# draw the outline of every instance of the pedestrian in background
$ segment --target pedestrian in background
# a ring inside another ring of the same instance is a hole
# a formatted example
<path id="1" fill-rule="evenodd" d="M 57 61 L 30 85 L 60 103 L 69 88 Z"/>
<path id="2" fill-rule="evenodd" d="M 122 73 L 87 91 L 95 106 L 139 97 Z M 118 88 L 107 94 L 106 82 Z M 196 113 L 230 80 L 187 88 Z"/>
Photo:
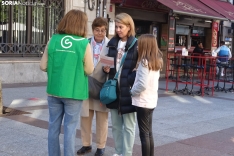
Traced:
<path id="1" fill-rule="evenodd" d="M 160 74 L 160 70 L 163 64 L 162 58 L 162 54 L 159 49 L 157 43 L 155 36 L 151 34 L 144 34 L 139 37 L 138 44 L 138 62 L 136 74 L 136 78 L 133 86 L 131 90 L 132 100 L 132 105 L 136 106 L 137 114 L 137 119 L 139 128 L 139 132 L 141 141 L 142 152 L 142 156 L 154 156 L 154 142 L 152 128 L 152 119 L 154 110 L 157 105 L 158 97 L 158 85 Z"/>
<path id="2" fill-rule="evenodd" d="M 77 151 L 77 155 L 82 155 L 91 151 L 92 147 L 92 122 L 94 114 L 95 112 L 96 116 L 96 137 L 97 149 L 95 155 L 96 156 L 101 156 L 104 154 L 107 137 L 108 129 L 108 110 L 105 105 L 101 104 L 100 101 L 90 96 L 88 100 L 83 101 L 82 111 L 81 112 L 81 121 L 80 125 L 81 129 L 81 135 L 82 143 L 83 147 Z M 105 18 L 99 17 L 98 17 L 93 21 L 92 26 L 93 36 L 90 38 L 91 50 L 93 54 L 93 60 L 95 68 L 93 73 L 90 76 L 99 82 L 104 83 L 106 80 L 106 76 L 107 74 L 103 71 L 101 62 L 100 61 L 100 55 L 106 55 L 108 51 L 107 44 L 110 40 L 106 37 L 106 33 L 108 25 L 108 24 Z"/>
<path id="3" fill-rule="evenodd" d="M 204 54 L 203 51 L 204 48 L 202 42 L 200 41 L 198 41 L 197 46 L 194 48 L 193 53 L 196 53 L 202 55 Z"/>
<path id="4" fill-rule="evenodd" d="M 39 67 L 44 71 L 47 71 L 48 80 L 47 87 L 48 98 L 49 118 L 48 145 L 48 156 L 61 156 L 59 138 L 62 121 L 64 120 L 63 124 L 64 128 L 64 156 L 75 156 L 75 145 L 76 129 L 79 119 L 82 101 L 88 98 L 88 75 L 92 73 L 94 68 L 90 45 L 88 40 L 85 38 L 87 33 L 87 17 L 85 13 L 79 10 L 71 10 L 64 16 L 58 25 L 57 30 L 57 34 L 53 35 L 46 47 Z"/>
<path id="5" fill-rule="evenodd" d="M 108 54 L 109 57 L 114 57 L 115 63 L 114 69 L 107 66 L 103 67 L 105 72 L 109 73 L 109 79 L 113 79 L 117 71 L 120 70 L 118 78 L 117 96 L 117 100 L 107 105 L 110 110 L 111 115 L 112 127 L 112 132 L 115 144 L 115 152 L 114 156 L 121 156 L 119 155 L 128 156 L 132 156 L 132 152 L 135 136 L 136 113 L 129 111 L 132 107 L 132 103 L 131 96 L 129 91 L 133 84 L 135 79 L 136 72 L 133 70 L 136 66 L 138 56 L 137 55 L 137 41 L 132 48 L 128 49 L 132 43 L 135 39 L 135 28 L 133 20 L 129 15 L 125 13 L 120 13 L 115 18 L 115 31 L 116 33 L 114 37 L 109 41 L 108 45 L 109 49 Z M 122 67 L 119 67 L 124 54 L 127 51 L 126 57 Z"/>
<path id="6" fill-rule="evenodd" d="M 202 63 L 200 58 L 199 57 L 204 55 L 203 49 L 204 49 L 203 45 L 201 41 L 198 41 L 196 46 L 193 51 L 192 56 L 196 57 L 191 59 L 193 59 L 193 63 L 195 63 L 199 65 L 203 64 Z"/>
<path id="7" fill-rule="evenodd" d="M 226 46 L 224 41 L 220 41 L 220 47 L 215 50 L 215 53 L 217 53 L 218 59 L 216 61 L 217 63 L 224 64 L 228 64 L 228 61 L 231 57 L 232 59 L 232 54 L 229 48 Z M 216 75 L 218 75 L 219 73 L 220 72 L 221 77 L 222 76 L 224 76 L 224 68 L 221 68 L 221 71 L 220 71 L 219 71 L 219 67 L 216 67 Z"/>

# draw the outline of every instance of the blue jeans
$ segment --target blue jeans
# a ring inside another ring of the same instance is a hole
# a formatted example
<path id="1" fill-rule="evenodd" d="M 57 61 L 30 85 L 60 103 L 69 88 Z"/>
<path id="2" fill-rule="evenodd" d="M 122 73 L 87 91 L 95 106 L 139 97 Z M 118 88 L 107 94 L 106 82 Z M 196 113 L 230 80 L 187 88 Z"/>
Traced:
<path id="1" fill-rule="evenodd" d="M 115 148 L 116 154 L 123 154 L 123 156 L 132 156 L 132 151 L 135 138 L 135 133 L 136 117 L 136 113 L 132 113 L 121 115 L 118 114 L 118 110 L 116 109 L 110 109 L 111 114 L 112 128 L 112 132 L 115 144 Z"/>
<path id="2" fill-rule="evenodd" d="M 74 156 L 75 154 L 75 146 L 76 128 L 78 124 L 82 102 L 83 101 L 78 100 L 48 96 L 49 118 L 49 122 L 48 143 L 48 152 L 49 156 L 59 156 L 61 155 L 60 148 L 59 137 L 61 130 L 61 125 L 64 117 L 64 156 Z"/>

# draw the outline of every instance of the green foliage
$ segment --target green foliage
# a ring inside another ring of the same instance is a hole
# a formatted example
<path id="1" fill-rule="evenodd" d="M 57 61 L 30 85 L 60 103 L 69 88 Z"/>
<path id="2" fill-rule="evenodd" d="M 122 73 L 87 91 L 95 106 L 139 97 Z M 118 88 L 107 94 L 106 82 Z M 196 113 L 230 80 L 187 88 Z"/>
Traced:
<path id="1" fill-rule="evenodd" d="M 2 4 L 2 0 L 0 0 L 0 23 L 6 23 L 8 20 L 8 10 L 7 6 L 1 5 Z"/>

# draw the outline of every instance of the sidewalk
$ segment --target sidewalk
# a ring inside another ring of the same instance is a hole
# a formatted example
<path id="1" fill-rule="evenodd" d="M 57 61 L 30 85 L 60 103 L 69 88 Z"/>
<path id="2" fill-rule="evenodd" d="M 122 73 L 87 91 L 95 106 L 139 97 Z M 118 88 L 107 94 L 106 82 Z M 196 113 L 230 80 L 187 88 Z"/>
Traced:
<path id="1" fill-rule="evenodd" d="M 159 98 L 158 105 L 154 111 L 153 122 L 155 149 L 155 156 L 234 156 L 234 93 L 215 92 L 214 96 L 203 96 L 205 97 L 175 94 L 170 91 L 174 88 L 174 84 L 169 82 L 169 91 L 165 93 L 165 81 L 160 81 Z M 46 98 L 46 88 L 44 83 L 39 84 L 13 84 L 3 85 L 3 103 L 9 113 L 0 117 L 0 156 L 47 156 L 47 142 L 48 110 Z M 114 153 L 114 144 L 111 129 L 111 122 L 109 119 L 109 130 L 105 156 L 112 156 Z M 141 149 L 139 136 L 137 126 L 133 156 L 141 156 Z M 82 146 L 79 126 L 77 127 L 76 146 L 77 151 Z M 93 151 L 86 156 L 93 156 L 96 150 L 95 139 L 95 122 L 93 122 Z M 63 143 L 63 135 L 60 136 L 61 148 Z"/>

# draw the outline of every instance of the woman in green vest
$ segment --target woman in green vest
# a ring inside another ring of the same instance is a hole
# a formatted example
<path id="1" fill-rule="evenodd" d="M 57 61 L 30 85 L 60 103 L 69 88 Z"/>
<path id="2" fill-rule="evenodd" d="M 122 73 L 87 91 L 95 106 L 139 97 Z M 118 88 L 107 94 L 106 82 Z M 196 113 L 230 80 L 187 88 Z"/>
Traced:
<path id="1" fill-rule="evenodd" d="M 48 77 L 47 90 L 48 96 L 49 118 L 48 147 L 48 156 L 61 156 L 59 138 L 62 121 L 64 120 L 64 156 L 75 156 L 75 142 L 76 130 L 82 105 L 82 101 L 88 98 L 88 79 L 87 75 L 90 75 L 93 71 L 94 67 L 93 62 L 93 58 L 91 52 L 91 48 L 87 39 L 85 38 L 87 33 L 87 17 L 85 13 L 79 10 L 70 10 L 63 18 L 58 25 L 57 30 L 57 34 L 53 35 L 47 45 L 44 52 L 40 65 L 41 70 L 46 71 Z"/>

